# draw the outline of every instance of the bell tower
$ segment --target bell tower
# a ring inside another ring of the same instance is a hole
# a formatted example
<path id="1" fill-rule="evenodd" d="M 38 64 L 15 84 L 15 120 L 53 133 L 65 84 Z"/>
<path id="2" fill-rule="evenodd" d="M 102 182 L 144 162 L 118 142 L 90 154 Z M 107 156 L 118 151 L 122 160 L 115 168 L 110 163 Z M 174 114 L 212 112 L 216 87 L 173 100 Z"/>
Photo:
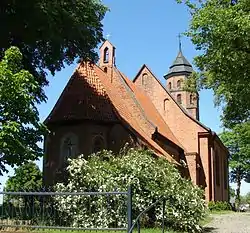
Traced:
<path id="1" fill-rule="evenodd" d="M 115 48 L 107 39 L 101 46 L 99 50 L 100 52 L 100 56 L 99 65 L 102 70 L 110 77 L 112 77 L 112 69 L 115 65 Z"/>
<path id="2" fill-rule="evenodd" d="M 185 108 L 190 115 L 194 118 L 198 120 L 199 120 L 199 96 L 198 92 L 194 93 L 191 93 L 183 89 L 183 83 L 190 75 L 193 71 L 193 70 L 192 66 L 184 56 L 182 52 L 181 43 L 181 41 L 179 41 L 179 51 L 177 56 L 175 60 L 171 66 L 170 67 L 168 73 L 163 77 L 166 79 L 167 83 L 167 88 L 168 90 L 172 95 L 178 104 L 179 104 L 184 108 Z"/>

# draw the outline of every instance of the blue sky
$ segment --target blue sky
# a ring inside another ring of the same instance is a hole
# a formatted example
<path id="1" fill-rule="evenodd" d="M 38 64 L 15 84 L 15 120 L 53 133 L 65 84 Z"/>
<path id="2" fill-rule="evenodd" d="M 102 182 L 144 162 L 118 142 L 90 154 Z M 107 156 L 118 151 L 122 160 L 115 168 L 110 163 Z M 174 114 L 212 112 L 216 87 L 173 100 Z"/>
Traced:
<path id="1" fill-rule="evenodd" d="M 176 56 L 178 51 L 178 34 L 186 31 L 188 27 L 190 17 L 188 11 L 184 5 L 176 4 L 175 0 L 159 0 L 155 1 L 149 0 L 103 0 L 104 4 L 110 8 L 110 12 L 107 13 L 103 21 L 104 27 L 104 35 L 112 35 L 108 38 L 116 47 L 116 64 L 119 69 L 132 79 L 144 63 L 148 65 L 157 77 L 165 84 L 163 76 L 168 70 Z M 48 102 L 39 106 L 40 117 L 43 121 L 51 110 L 74 70 L 77 64 L 73 64 L 64 68 L 61 72 L 56 73 L 54 77 L 48 75 L 50 84 L 45 90 L 48 98 Z M 221 132 L 220 113 L 220 108 L 214 107 L 213 100 L 213 93 L 209 90 L 204 90 L 200 92 L 200 121 L 217 133 Z M 188 38 L 182 38 L 182 50 L 187 59 L 192 62 L 194 56 L 198 54 L 194 47 Z M 250 192 L 250 184 L 243 184 L 242 193 Z M 3 182 L 7 176 L 0 178 L 0 182 Z M 40 166 L 43 164 L 38 162 Z"/>

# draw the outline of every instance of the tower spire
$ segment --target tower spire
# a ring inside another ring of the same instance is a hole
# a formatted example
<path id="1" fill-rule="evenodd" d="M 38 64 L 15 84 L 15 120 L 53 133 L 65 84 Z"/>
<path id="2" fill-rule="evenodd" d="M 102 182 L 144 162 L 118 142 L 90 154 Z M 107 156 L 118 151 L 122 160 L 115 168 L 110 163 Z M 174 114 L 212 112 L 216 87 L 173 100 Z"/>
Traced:
<path id="1" fill-rule="evenodd" d="M 182 52 L 182 48 L 181 39 L 181 34 L 180 32 L 178 36 L 179 40 L 179 52 Z"/>

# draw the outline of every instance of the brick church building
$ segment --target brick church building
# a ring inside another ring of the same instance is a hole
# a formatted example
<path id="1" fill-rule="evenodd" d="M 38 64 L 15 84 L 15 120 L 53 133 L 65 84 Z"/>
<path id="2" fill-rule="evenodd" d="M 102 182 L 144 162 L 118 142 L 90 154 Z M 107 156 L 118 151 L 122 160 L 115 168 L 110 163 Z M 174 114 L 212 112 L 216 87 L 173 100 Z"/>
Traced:
<path id="1" fill-rule="evenodd" d="M 193 69 L 191 65 L 183 55 L 181 49 L 166 75 L 163 75 L 167 82 L 162 84 L 147 66 L 143 65 L 132 81 L 115 66 L 115 48 L 109 41 L 105 41 L 100 48 L 100 60 L 98 65 L 85 62 L 80 63 L 71 77 L 57 102 L 45 122 L 50 131 L 45 137 L 44 180 L 45 184 L 51 184 L 59 180 L 67 158 L 82 154 L 87 155 L 105 148 L 117 152 L 127 143 L 132 147 L 148 148 L 157 156 L 163 157 L 176 165 L 184 176 L 190 177 L 193 183 L 204 188 L 206 200 L 228 200 L 228 151 L 215 133 L 199 121 L 199 93 L 189 93 L 183 89 L 183 81 L 192 73 Z"/>

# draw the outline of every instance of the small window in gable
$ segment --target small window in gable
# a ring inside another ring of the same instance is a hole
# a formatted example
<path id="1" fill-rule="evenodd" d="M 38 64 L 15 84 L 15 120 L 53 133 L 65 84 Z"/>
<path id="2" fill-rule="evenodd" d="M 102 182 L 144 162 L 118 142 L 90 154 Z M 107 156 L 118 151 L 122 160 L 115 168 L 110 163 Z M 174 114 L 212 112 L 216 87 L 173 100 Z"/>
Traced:
<path id="1" fill-rule="evenodd" d="M 104 67 L 104 72 L 107 73 L 107 67 Z"/>
<path id="2" fill-rule="evenodd" d="M 168 84 L 168 89 L 171 90 L 172 88 L 172 83 L 170 81 Z"/>
<path id="3" fill-rule="evenodd" d="M 178 89 L 181 88 L 181 80 L 178 80 L 177 83 L 177 87 Z"/>
<path id="4" fill-rule="evenodd" d="M 93 153 L 96 153 L 104 149 L 105 149 L 105 142 L 103 136 L 99 135 L 98 135 L 94 137 L 93 140 L 93 150 L 92 148 Z"/>
<path id="5" fill-rule="evenodd" d="M 109 50 L 107 46 L 104 50 L 104 63 L 108 63 L 109 61 Z"/>
<path id="6" fill-rule="evenodd" d="M 142 85 L 145 85 L 146 84 L 146 80 L 148 76 L 147 72 L 146 74 L 145 72 L 142 76 Z"/>
<path id="7" fill-rule="evenodd" d="M 181 94 L 177 94 L 177 102 L 178 104 L 182 104 L 182 98 Z"/>
<path id="8" fill-rule="evenodd" d="M 164 100 L 164 112 L 167 108 L 167 102 L 170 100 L 167 98 L 165 99 Z"/>
<path id="9" fill-rule="evenodd" d="M 193 105 L 194 103 L 194 95 L 192 94 L 190 94 L 190 105 Z"/>

